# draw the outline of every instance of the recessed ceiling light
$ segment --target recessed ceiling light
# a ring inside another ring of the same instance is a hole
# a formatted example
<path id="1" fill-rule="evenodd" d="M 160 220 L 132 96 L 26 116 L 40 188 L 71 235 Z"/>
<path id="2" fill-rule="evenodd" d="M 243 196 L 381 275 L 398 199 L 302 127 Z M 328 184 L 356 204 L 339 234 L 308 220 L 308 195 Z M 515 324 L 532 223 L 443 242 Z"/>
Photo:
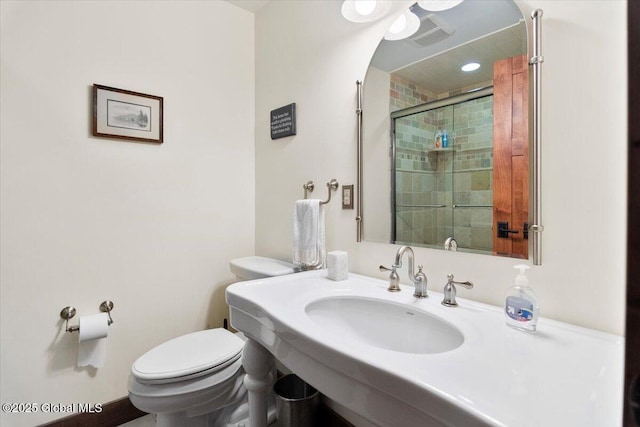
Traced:
<path id="1" fill-rule="evenodd" d="M 387 40 L 392 41 L 404 39 L 414 34 L 420 27 L 420 18 L 409 10 L 408 10 L 398 17 L 384 35 L 384 39 Z"/>
<path id="2" fill-rule="evenodd" d="M 361 23 L 374 21 L 380 18 L 386 14 L 390 8 L 391 4 L 389 1 L 379 0 L 346 0 L 342 3 L 341 11 L 344 18 L 352 22 Z"/>
<path id="3" fill-rule="evenodd" d="M 418 1 L 418 5 L 423 9 L 429 11 L 441 11 L 449 9 L 454 7 L 461 3 L 464 0 L 421 0 L 423 1 Z"/>
<path id="4" fill-rule="evenodd" d="M 466 64 L 461 67 L 461 70 L 465 72 L 469 72 L 474 71 L 480 68 L 480 64 L 475 62 L 471 62 Z"/>

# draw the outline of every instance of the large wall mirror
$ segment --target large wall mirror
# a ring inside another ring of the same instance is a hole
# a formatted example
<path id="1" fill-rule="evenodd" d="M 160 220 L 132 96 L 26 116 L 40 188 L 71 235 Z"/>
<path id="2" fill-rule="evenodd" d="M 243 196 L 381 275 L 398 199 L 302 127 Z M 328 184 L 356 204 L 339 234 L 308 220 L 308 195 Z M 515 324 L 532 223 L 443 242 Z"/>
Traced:
<path id="1" fill-rule="evenodd" d="M 512 0 L 467 0 L 450 9 L 436 12 L 426 10 L 415 4 L 409 8 L 420 20 L 420 29 L 410 37 L 396 41 L 382 40 L 373 56 L 363 84 L 363 234 L 365 240 L 527 258 L 528 254 L 529 121 L 528 116 L 529 89 L 526 24 L 520 9 Z"/>

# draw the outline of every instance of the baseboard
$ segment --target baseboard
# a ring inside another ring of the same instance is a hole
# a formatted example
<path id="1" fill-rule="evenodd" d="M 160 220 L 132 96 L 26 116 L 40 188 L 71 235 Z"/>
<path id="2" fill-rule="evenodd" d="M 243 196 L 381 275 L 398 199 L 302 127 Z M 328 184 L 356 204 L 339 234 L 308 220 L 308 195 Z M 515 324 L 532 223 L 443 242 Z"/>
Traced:
<path id="1" fill-rule="evenodd" d="M 146 413 L 136 408 L 130 401 L 128 397 L 125 397 L 102 405 L 100 412 L 88 413 L 80 413 L 72 415 L 42 425 L 39 427 L 116 427 L 145 415 Z"/>

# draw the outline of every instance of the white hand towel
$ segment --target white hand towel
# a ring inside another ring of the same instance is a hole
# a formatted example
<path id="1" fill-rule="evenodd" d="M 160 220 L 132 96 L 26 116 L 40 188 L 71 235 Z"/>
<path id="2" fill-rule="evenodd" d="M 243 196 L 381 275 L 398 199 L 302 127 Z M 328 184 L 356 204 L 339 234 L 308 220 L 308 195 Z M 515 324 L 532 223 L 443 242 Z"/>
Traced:
<path id="1" fill-rule="evenodd" d="M 319 199 L 307 199 L 296 201 L 294 209 L 293 230 L 293 254 L 292 258 L 294 263 L 304 268 L 323 266 L 325 259 L 325 230 L 324 209 Z"/>

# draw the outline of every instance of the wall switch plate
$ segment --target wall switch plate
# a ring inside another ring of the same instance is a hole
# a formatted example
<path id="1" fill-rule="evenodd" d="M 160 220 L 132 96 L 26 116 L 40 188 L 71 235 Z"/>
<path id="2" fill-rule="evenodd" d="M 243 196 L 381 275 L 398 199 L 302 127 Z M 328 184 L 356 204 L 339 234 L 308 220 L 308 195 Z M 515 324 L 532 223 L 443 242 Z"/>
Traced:
<path id="1" fill-rule="evenodd" d="M 345 209 L 353 209 L 354 207 L 353 201 L 354 193 L 354 185 L 343 185 L 342 188 L 342 208 Z"/>

